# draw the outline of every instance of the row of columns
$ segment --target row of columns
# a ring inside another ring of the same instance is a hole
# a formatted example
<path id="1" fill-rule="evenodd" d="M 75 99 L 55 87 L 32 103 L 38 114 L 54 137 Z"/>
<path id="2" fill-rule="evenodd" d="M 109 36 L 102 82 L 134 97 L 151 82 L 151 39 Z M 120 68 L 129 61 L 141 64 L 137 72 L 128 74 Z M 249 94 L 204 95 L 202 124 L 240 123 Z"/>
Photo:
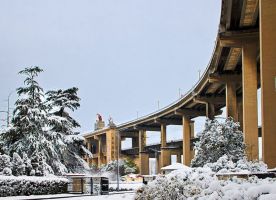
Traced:
<path id="1" fill-rule="evenodd" d="M 244 138 L 247 149 L 247 155 L 250 160 L 254 160 L 259 158 L 258 143 L 258 112 L 257 89 L 258 80 L 257 65 L 257 59 L 258 49 L 260 52 L 260 69 L 261 91 L 261 106 L 262 128 L 262 136 L 263 158 L 264 162 L 268 164 L 268 167 L 272 168 L 276 167 L 276 145 L 273 144 L 276 142 L 276 125 L 275 121 L 276 117 L 276 58 L 275 54 L 276 50 L 276 11 L 276 1 L 272 0 L 259 0 L 260 19 L 259 22 L 260 27 L 259 32 L 259 37 L 251 38 L 233 39 L 230 46 L 242 48 L 242 101 L 237 100 L 236 91 L 236 83 L 231 81 L 226 83 L 226 106 L 227 116 L 233 117 L 235 121 L 239 121 L 242 127 L 244 134 Z"/>
<path id="2" fill-rule="evenodd" d="M 189 119 L 191 118 L 183 116 L 182 118 L 183 122 L 183 152 L 177 154 L 177 162 L 181 163 L 181 155 L 183 155 L 183 164 L 189 166 L 194 154 L 192 149 L 191 151 L 191 140 L 194 136 L 194 122 Z M 171 157 L 173 149 L 167 146 L 167 125 L 165 124 L 160 124 L 161 132 L 160 131 L 161 139 L 161 152 L 157 162 L 158 163 L 157 170 L 158 171 L 163 167 L 171 164 Z M 140 130 L 139 133 L 139 163 L 140 173 L 143 174 L 148 174 L 149 172 L 149 155 L 146 151 L 145 153 L 146 139 L 146 131 L 144 130 Z"/>
<path id="3" fill-rule="evenodd" d="M 258 121 L 257 86 L 258 82 L 257 63 L 257 55 L 259 45 L 260 47 L 260 65 L 261 95 L 262 128 L 263 144 L 263 160 L 271 168 L 276 166 L 276 145 L 273 144 L 276 142 L 276 125 L 275 121 L 276 117 L 276 58 L 275 54 L 276 50 L 276 11 L 276 0 L 260 0 L 260 43 L 257 38 L 243 38 L 233 39 L 230 43 L 230 47 L 237 47 L 242 48 L 242 99 L 238 98 L 236 94 L 238 81 L 230 79 L 224 80 L 226 91 L 226 112 L 227 116 L 231 116 L 235 121 L 239 121 L 244 134 L 244 138 L 246 146 L 247 155 L 250 160 L 258 159 L 259 155 L 258 150 Z M 188 166 L 193 156 L 190 149 L 190 141 L 192 136 L 191 121 L 188 116 L 183 116 L 183 163 Z M 166 143 L 166 124 L 161 124 L 161 167 L 170 164 L 170 151 Z M 145 138 L 145 131 L 139 131 L 139 141 L 140 159 L 141 173 L 148 172 L 148 155 L 144 152 Z M 214 103 L 206 102 L 206 116 L 213 120 L 215 114 L 215 108 Z"/>

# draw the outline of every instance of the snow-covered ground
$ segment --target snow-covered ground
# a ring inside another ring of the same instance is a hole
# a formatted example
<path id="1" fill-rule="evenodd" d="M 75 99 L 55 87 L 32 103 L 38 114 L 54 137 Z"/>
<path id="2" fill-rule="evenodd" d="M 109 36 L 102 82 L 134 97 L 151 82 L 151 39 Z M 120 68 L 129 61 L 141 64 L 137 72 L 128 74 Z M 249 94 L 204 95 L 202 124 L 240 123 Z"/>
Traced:
<path id="1" fill-rule="evenodd" d="M 121 189 L 132 190 L 136 190 L 142 186 L 144 184 L 141 182 L 131 182 L 127 183 L 123 182 L 120 182 L 119 187 Z M 110 182 L 109 187 L 110 188 L 116 189 L 117 187 L 117 183 L 115 182 Z"/>
<path id="2" fill-rule="evenodd" d="M 66 194 L 48 195 L 40 195 L 24 196 L 8 197 L 4 197 L 0 199 L 2 200 L 25 200 L 30 199 L 28 200 L 41 199 L 45 199 L 58 200 L 56 199 L 67 200 L 71 199 L 74 200 L 123 200 L 133 200 L 134 198 L 135 193 L 133 192 L 127 192 L 125 193 L 113 194 L 111 193 L 110 195 L 92 196 L 88 195 L 82 196 L 78 195 Z"/>

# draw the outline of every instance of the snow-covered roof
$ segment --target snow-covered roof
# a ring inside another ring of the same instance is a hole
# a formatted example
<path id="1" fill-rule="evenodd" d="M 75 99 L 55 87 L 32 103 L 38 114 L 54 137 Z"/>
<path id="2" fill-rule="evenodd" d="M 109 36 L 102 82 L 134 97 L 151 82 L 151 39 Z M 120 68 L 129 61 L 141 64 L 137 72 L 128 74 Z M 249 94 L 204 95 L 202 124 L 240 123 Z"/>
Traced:
<path id="1" fill-rule="evenodd" d="M 276 168 L 273 168 L 271 169 L 266 170 L 269 172 L 276 172 Z"/>
<path id="2" fill-rule="evenodd" d="M 161 168 L 161 170 L 172 170 L 185 169 L 189 169 L 190 171 L 191 168 L 187 166 L 180 163 L 174 163 L 174 164 L 166 166 Z"/>

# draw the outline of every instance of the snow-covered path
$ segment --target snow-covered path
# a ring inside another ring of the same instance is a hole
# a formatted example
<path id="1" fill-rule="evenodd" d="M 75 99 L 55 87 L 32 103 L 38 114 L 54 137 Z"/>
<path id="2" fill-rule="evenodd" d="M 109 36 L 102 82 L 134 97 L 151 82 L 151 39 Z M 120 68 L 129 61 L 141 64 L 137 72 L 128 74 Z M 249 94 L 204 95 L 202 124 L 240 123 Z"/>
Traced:
<path id="1" fill-rule="evenodd" d="M 68 199 L 77 200 L 132 200 L 134 199 L 134 195 L 136 194 L 133 193 L 126 193 L 122 194 L 113 194 L 109 195 L 93 196 L 80 197 L 68 198 L 63 198 L 59 200 L 65 200 L 63 199 L 70 200 Z"/>
<path id="2" fill-rule="evenodd" d="M 61 200 L 84 200 L 122 200 L 120 199 L 127 200 L 133 200 L 134 198 L 135 193 L 133 192 L 125 192 L 127 193 L 112 194 L 112 193 L 109 195 L 93 196 L 87 195 L 79 196 L 81 195 L 64 194 L 50 195 L 40 195 L 22 196 L 16 196 L 6 197 L 2 197 L 1 200 L 31 200 L 38 199 Z"/>

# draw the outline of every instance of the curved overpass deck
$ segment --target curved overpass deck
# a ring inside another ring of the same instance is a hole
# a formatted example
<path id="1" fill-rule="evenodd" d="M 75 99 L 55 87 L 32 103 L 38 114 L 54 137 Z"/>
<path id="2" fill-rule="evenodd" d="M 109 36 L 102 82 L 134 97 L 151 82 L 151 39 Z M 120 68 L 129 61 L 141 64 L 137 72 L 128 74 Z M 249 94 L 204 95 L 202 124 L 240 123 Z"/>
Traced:
<path id="1" fill-rule="evenodd" d="M 191 119 L 200 116 L 205 116 L 212 117 L 221 113 L 220 109 L 226 106 L 226 90 L 225 83 L 229 81 L 235 82 L 235 91 L 238 99 L 242 94 L 242 58 L 241 60 L 242 49 L 237 42 L 242 40 L 245 38 L 255 40 L 258 38 L 259 31 L 258 22 L 259 15 L 258 12 L 258 0 L 222 0 L 220 23 L 215 45 L 211 59 L 204 73 L 199 80 L 183 97 L 164 108 L 155 112 L 135 120 L 124 123 L 118 126 L 118 130 L 121 132 L 132 132 L 140 129 L 149 130 L 160 130 L 160 123 L 176 125 L 182 125 L 182 115 L 188 116 Z M 256 59 L 259 67 L 259 54 Z"/>

